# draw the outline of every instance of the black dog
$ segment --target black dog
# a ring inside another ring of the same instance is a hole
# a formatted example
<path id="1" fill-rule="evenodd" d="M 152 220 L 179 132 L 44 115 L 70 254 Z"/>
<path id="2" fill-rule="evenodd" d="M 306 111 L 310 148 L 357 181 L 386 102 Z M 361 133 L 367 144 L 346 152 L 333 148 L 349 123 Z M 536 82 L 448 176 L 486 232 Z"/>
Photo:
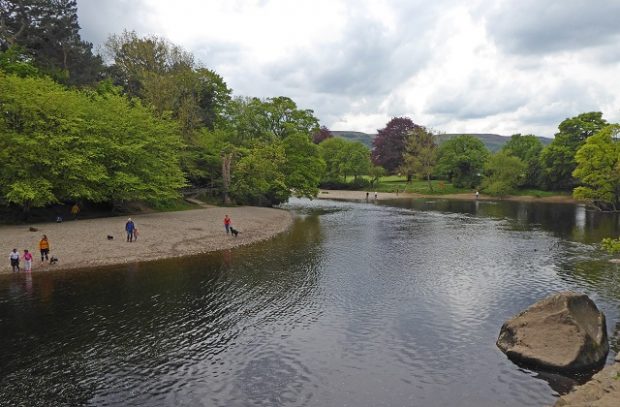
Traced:
<path id="1" fill-rule="evenodd" d="M 235 236 L 236 237 L 238 236 L 239 232 L 239 231 L 235 229 L 231 226 L 230 229 L 231 234 Z"/>
<path id="2" fill-rule="evenodd" d="M 56 256 L 51 256 L 49 261 L 50 265 L 52 265 L 56 264 L 59 260 Z"/>
<path id="3" fill-rule="evenodd" d="M 107 239 L 109 240 L 113 240 L 115 238 L 111 235 L 107 235 Z"/>

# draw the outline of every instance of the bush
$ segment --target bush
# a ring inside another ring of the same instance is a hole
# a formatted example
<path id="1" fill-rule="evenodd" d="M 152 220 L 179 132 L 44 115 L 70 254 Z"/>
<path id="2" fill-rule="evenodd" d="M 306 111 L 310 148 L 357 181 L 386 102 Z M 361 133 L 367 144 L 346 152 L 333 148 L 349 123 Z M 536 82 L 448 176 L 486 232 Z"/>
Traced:
<path id="1" fill-rule="evenodd" d="M 345 182 L 341 180 L 336 180 L 332 179 L 328 180 L 323 180 L 320 185 L 320 188 L 324 189 L 345 190 L 362 190 L 371 187 L 372 184 L 370 180 L 359 177 L 361 178 L 354 179 L 350 182 Z"/>

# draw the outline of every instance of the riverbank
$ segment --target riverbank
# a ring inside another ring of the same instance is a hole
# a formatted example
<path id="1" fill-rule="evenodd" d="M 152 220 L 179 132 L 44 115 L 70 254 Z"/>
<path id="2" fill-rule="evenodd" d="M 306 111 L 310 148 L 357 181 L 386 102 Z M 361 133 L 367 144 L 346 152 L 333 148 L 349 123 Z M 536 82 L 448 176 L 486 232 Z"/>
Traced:
<path id="1" fill-rule="evenodd" d="M 582 406 L 599 407 L 617 407 L 620 399 L 620 355 L 617 355 L 614 364 L 607 366 L 602 370 L 596 374 L 586 383 L 573 389 L 571 392 L 559 398 L 554 407 L 578 407 Z"/>
<path id="2" fill-rule="evenodd" d="M 232 248 L 268 239 L 286 230 L 292 224 L 292 215 L 287 211 L 269 208 L 249 207 L 210 207 L 176 212 L 163 212 L 135 215 L 131 216 L 139 229 L 139 239 L 135 242 L 127 243 L 124 228 L 127 216 L 71 221 L 60 223 L 42 223 L 25 225 L 0 227 L 0 252 L 5 254 L 4 260 L 0 264 L 0 274 L 12 273 L 8 257 L 10 251 L 16 247 L 22 256 L 24 248 L 30 250 L 34 255 L 33 272 L 52 270 L 85 268 L 130 263 L 185 256 Z M 50 254 L 59 258 L 59 262 L 54 266 L 40 260 L 38 243 L 44 233 L 48 236 L 51 247 Z M 232 218 L 233 226 L 240 231 L 238 238 L 225 234 L 222 218 L 227 214 Z M 113 236 L 113 240 L 108 240 L 107 235 Z M 28 228 L 35 228 L 34 232 Z M 19 264 L 23 266 L 23 259 Z"/>
<path id="3" fill-rule="evenodd" d="M 575 204 L 580 202 L 567 195 L 557 195 L 544 197 L 524 196 L 506 196 L 501 198 L 482 194 L 481 193 L 477 199 L 474 193 L 436 195 L 412 193 L 377 193 L 377 200 L 408 199 L 420 199 L 424 198 L 441 199 L 464 200 L 499 201 L 497 200 L 527 202 L 541 202 L 552 203 Z M 357 200 L 366 201 L 366 191 L 332 190 L 320 190 L 318 197 L 320 199 L 351 200 Z M 374 193 L 370 192 L 368 196 L 368 200 L 374 200 Z"/>

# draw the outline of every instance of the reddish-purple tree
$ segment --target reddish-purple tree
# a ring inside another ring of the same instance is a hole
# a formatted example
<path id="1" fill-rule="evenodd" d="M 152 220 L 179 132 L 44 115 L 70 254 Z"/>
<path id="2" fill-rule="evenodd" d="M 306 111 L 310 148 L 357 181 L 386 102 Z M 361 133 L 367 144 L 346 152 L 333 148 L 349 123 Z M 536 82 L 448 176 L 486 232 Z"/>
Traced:
<path id="1" fill-rule="evenodd" d="M 333 137 L 333 136 L 329 129 L 325 126 L 321 126 L 318 130 L 313 133 L 312 139 L 313 143 L 318 144 L 327 139 Z"/>
<path id="2" fill-rule="evenodd" d="M 402 164 L 406 138 L 407 134 L 418 127 L 409 117 L 395 117 L 390 120 L 383 129 L 379 129 L 377 135 L 373 141 L 373 147 L 371 155 L 371 159 L 375 165 L 379 165 L 386 169 L 389 173 L 394 173 L 398 167 Z"/>

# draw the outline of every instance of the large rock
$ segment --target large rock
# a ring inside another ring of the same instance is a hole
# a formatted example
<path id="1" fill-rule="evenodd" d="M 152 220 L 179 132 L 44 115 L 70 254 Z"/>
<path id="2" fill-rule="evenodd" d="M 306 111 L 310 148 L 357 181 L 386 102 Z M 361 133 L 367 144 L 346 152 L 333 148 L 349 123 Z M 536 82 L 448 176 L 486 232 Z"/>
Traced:
<path id="1" fill-rule="evenodd" d="M 564 372 L 577 371 L 591 368 L 603 363 L 609 349 L 604 313 L 600 312 L 592 300 L 582 293 L 562 292 L 541 300 L 505 323 L 502 327 L 496 345 L 513 361 L 537 368 Z"/>

